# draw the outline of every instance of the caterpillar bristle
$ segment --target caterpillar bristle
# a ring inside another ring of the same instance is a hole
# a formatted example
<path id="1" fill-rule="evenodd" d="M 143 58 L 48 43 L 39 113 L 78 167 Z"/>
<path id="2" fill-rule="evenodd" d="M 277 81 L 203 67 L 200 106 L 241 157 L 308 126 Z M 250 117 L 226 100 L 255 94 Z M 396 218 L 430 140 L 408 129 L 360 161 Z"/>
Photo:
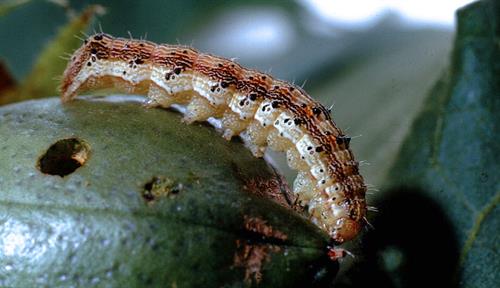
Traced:
<path id="1" fill-rule="evenodd" d="M 146 41 L 146 35 L 137 41 L 128 30 L 129 39 L 117 38 L 103 33 L 100 26 L 101 32 L 83 39 L 84 45 L 74 52 L 64 73 L 61 88 L 63 102 L 69 101 L 82 91 L 111 88 L 127 93 L 147 95 L 146 107 L 172 107 L 184 114 L 183 122 L 209 121 L 220 126 L 224 138 L 228 140 L 239 135 L 255 157 L 263 157 L 267 148 L 286 153 L 288 166 L 299 172 L 293 186 L 293 191 L 298 197 L 297 203 L 308 208 L 310 220 L 333 238 L 337 244 L 353 239 L 367 222 L 365 218 L 367 209 L 373 211 L 373 207 L 366 207 L 365 194 L 369 185 L 365 185 L 357 167 L 365 161 L 357 163 L 349 147 L 349 141 L 360 136 L 349 137 L 331 121 L 330 111 L 309 96 L 303 89 L 306 80 L 300 87 L 274 78 L 268 74 L 245 68 L 232 60 L 198 52 L 189 46 L 158 44 Z"/>

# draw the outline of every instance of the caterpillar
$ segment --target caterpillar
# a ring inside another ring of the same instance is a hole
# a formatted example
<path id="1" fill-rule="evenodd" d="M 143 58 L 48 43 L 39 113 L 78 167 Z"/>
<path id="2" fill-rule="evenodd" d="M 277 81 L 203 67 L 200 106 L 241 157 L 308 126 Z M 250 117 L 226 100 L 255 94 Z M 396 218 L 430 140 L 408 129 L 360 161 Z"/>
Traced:
<path id="1" fill-rule="evenodd" d="M 229 139 L 239 135 L 247 146 L 256 157 L 262 157 L 266 147 L 286 153 L 288 166 L 299 172 L 293 184 L 293 191 L 298 197 L 299 204 L 306 207 L 312 222 L 327 233 L 338 244 L 355 238 L 364 225 L 367 208 L 365 197 L 367 189 L 349 145 L 350 139 L 336 125 L 331 118 L 330 111 L 313 99 L 301 88 L 263 73 L 243 67 L 231 60 L 199 52 L 188 46 L 157 44 L 143 40 L 116 38 L 104 33 L 98 33 L 87 38 L 82 46 L 74 52 L 63 75 L 61 87 L 62 102 L 68 102 L 81 92 L 107 88 L 113 88 L 125 93 L 147 95 L 147 107 L 169 107 L 173 105 L 185 105 L 184 122 L 191 123 L 197 121 L 206 121 L 209 117 L 220 119 L 224 138 Z"/>

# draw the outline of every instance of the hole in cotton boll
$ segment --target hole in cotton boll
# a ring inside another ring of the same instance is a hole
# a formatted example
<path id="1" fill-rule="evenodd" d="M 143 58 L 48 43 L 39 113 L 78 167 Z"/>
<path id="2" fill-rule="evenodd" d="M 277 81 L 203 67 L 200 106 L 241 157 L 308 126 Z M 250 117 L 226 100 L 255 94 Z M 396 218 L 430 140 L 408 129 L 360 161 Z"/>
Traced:
<path id="1" fill-rule="evenodd" d="M 36 166 L 38 170 L 45 174 L 52 175 L 56 175 L 62 177 L 67 176 L 86 163 L 90 154 L 90 145 L 83 140 L 78 138 L 70 138 L 59 140 L 50 146 L 39 158 Z"/>
<path id="2" fill-rule="evenodd" d="M 159 177 L 155 176 L 147 182 L 144 185 L 141 191 L 141 195 L 144 201 L 148 204 L 152 204 L 160 198 L 170 196 L 168 197 L 173 197 L 177 196 L 184 187 L 182 183 L 179 183 L 167 177 Z"/>

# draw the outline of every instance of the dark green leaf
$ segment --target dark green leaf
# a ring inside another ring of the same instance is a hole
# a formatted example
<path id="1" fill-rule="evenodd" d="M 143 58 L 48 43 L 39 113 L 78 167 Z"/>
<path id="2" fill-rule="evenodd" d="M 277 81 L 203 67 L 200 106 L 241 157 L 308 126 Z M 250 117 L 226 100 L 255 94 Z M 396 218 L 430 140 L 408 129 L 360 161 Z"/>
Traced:
<path id="1" fill-rule="evenodd" d="M 414 123 L 386 179 L 385 192 L 376 204 L 380 211 L 373 219 L 375 229 L 366 234 L 362 253 L 365 258 L 351 271 L 349 279 L 353 279 L 354 286 L 371 285 L 387 287 L 424 287 L 429 284 L 438 287 L 497 287 L 499 282 L 500 260 L 499 253 L 500 206 L 500 184 L 498 171 L 500 171 L 500 112 L 500 45 L 500 5 L 494 1 L 479 1 L 458 11 L 458 25 L 451 65 L 448 71 L 436 84 L 430 93 L 419 116 Z"/>
<path id="2" fill-rule="evenodd" d="M 413 131 L 404 145 L 399 159 L 391 173 L 390 179 L 398 179 L 397 183 L 410 187 L 418 187 L 442 208 L 444 215 L 451 223 L 459 252 L 456 265 L 457 281 L 464 287 L 495 287 L 499 280 L 500 259 L 498 255 L 500 240 L 498 232 L 500 228 L 500 184 L 499 180 L 500 162 L 500 132 L 499 128 L 500 118 L 500 37 L 500 5 L 494 1 L 480 1 L 458 11 L 458 28 L 451 71 L 432 93 L 421 115 L 414 125 Z"/>

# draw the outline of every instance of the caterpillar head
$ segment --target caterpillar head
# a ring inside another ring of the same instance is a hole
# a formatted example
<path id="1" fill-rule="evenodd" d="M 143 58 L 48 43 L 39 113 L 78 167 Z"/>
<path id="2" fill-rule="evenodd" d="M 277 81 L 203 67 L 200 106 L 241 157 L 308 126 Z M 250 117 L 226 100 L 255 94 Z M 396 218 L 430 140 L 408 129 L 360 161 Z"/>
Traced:
<path id="1" fill-rule="evenodd" d="M 64 72 L 60 89 L 62 97 L 62 101 L 65 102 L 70 100 L 76 96 L 76 94 L 87 79 L 90 73 L 92 75 L 93 63 L 99 59 L 108 58 L 109 48 L 113 39 L 111 36 L 103 33 L 99 33 L 91 36 L 84 40 L 84 44 L 74 52 Z"/>
<path id="2" fill-rule="evenodd" d="M 342 243 L 354 239 L 359 233 L 364 225 L 366 212 L 366 204 L 364 194 L 366 189 L 364 185 L 355 186 L 348 182 L 344 184 L 336 183 L 325 189 L 325 199 L 318 201 L 311 201 L 311 203 L 316 204 L 317 208 L 314 215 L 333 239 L 338 243 Z"/>
<path id="3" fill-rule="evenodd" d="M 363 226 L 361 222 L 347 217 L 339 218 L 331 234 L 331 237 L 338 243 L 342 243 L 354 239 L 358 235 L 360 231 Z"/>

